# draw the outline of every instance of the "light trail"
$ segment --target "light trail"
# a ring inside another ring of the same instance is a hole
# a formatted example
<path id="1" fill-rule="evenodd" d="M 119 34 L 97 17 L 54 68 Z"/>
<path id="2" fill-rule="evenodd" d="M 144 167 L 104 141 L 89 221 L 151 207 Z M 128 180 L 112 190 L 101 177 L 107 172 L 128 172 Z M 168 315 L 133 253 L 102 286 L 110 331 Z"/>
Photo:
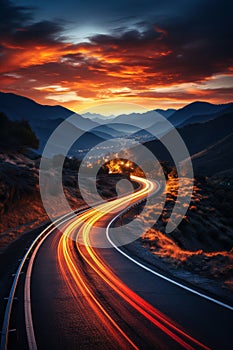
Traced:
<path id="1" fill-rule="evenodd" d="M 94 314 L 118 343 L 120 347 L 125 349 L 130 348 L 138 349 L 138 347 L 130 337 L 114 319 L 103 303 L 100 299 L 95 289 L 88 280 L 88 277 L 76 263 L 79 256 L 86 264 L 98 277 L 103 284 L 108 286 L 118 297 L 121 303 L 129 306 L 137 313 L 185 349 L 192 350 L 199 348 L 204 349 L 210 349 L 188 334 L 166 316 L 134 292 L 117 277 L 106 263 L 102 259 L 97 249 L 94 249 L 91 244 L 90 239 L 93 229 L 96 229 L 96 225 L 100 220 L 104 220 L 108 223 L 113 216 L 112 212 L 120 212 L 126 207 L 146 198 L 158 188 L 155 182 L 134 176 L 133 180 L 141 184 L 141 188 L 133 193 L 106 203 L 100 205 L 87 211 L 71 221 L 66 227 L 58 245 L 58 260 L 62 275 L 70 288 L 74 296 L 81 292 L 85 297 L 87 304 L 94 313 Z M 81 245 L 80 241 L 84 242 Z"/>

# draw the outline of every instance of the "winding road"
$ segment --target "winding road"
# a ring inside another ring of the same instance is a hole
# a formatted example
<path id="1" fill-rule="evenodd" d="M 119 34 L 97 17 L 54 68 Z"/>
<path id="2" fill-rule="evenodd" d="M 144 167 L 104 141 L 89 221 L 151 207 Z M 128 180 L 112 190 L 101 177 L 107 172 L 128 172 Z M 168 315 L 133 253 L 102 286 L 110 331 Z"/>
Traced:
<path id="1" fill-rule="evenodd" d="M 62 224 L 63 232 L 53 228 L 32 256 L 27 273 L 25 285 L 25 320 L 29 350 L 64 349 L 208 349 L 232 349 L 232 329 L 233 313 L 231 309 L 227 308 L 179 286 L 143 268 L 133 260 L 128 258 L 119 250 L 110 245 L 112 241 L 107 228 L 116 216 L 127 206 L 132 205 L 142 200 L 151 193 L 159 191 L 159 184 L 148 180 L 134 177 L 142 186 L 132 194 L 123 196 L 90 209 L 85 210 L 72 219 L 66 219 Z M 94 248 L 101 245 L 109 248 Z"/>

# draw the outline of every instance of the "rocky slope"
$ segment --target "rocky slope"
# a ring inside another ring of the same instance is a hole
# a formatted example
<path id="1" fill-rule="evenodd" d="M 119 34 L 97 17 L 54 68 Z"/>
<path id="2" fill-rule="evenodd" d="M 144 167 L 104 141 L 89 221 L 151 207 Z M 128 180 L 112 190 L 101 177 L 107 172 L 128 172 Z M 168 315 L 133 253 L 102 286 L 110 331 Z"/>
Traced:
<path id="1" fill-rule="evenodd" d="M 0 251 L 4 249 L 7 245 L 20 236 L 22 232 L 24 232 L 36 227 L 46 221 L 48 221 L 48 218 L 43 207 L 40 196 L 38 183 L 39 177 L 38 172 L 39 160 L 29 158 L 23 154 L 10 152 L 6 153 L 0 152 L 0 196 L 1 200 L 0 209 Z M 83 203 L 82 199 L 78 197 L 76 192 L 72 186 L 66 186 L 65 189 L 67 197 L 70 201 L 72 206 L 77 206 Z M 56 203 L 58 214 L 62 214 L 59 210 L 59 203 Z"/>
<path id="2" fill-rule="evenodd" d="M 40 158 L 36 155 L 32 153 L 30 157 L 21 153 L 8 152 L 0 150 L 0 243 L 0 253 L 12 242 L 19 237 L 25 232 L 35 228 L 44 223 L 49 221 L 48 217 L 44 209 L 39 190 L 39 168 Z M 64 163 L 63 174 L 63 188 L 67 201 L 72 209 L 76 209 L 86 204 L 79 193 L 77 179 L 79 163 L 78 159 L 69 159 L 67 158 Z M 101 198 L 107 199 L 116 196 L 116 184 L 120 179 L 124 178 L 124 175 L 110 176 L 106 174 L 99 174 L 97 181 L 97 188 Z M 64 213 L 56 194 L 52 194 L 49 199 L 56 217 Z M 54 168 L 52 172 L 52 178 L 50 172 L 50 179 L 56 182 L 56 158 L 54 158 Z"/>
<path id="3" fill-rule="evenodd" d="M 203 178 L 196 179 L 191 203 L 185 217 L 179 226 L 170 234 L 165 234 L 165 226 L 169 217 L 170 217 L 177 193 L 177 179 L 169 178 L 167 189 L 167 201 L 161 216 L 156 225 L 152 225 L 151 229 L 143 234 L 141 241 L 143 245 L 154 255 L 159 257 L 169 265 L 176 268 L 182 268 L 200 275 L 218 281 L 223 288 L 233 289 L 233 222 L 231 213 L 233 202 L 233 176 L 221 176 L 223 177 Z M 146 219 L 150 221 L 150 216 Z M 155 208 L 150 209 L 155 211 Z"/>

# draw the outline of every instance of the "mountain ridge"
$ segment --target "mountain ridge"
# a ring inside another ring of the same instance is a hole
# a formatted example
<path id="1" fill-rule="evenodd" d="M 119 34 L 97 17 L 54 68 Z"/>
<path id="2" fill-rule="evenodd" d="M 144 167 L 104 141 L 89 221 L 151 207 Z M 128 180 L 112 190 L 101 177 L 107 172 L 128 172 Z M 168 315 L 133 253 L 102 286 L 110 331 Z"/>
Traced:
<path id="1" fill-rule="evenodd" d="M 208 102 L 202 101 L 195 101 L 183 107 L 172 114 L 168 119 L 174 126 L 178 126 L 194 116 L 212 115 L 219 112 L 222 112 L 230 106 L 232 105 L 232 102 L 231 102 L 224 104 L 212 104 Z"/>
<path id="2" fill-rule="evenodd" d="M 202 101 L 195 101 L 177 110 L 170 109 L 159 111 L 167 112 L 167 120 L 174 123 L 177 128 L 188 148 L 191 155 L 200 152 L 221 139 L 227 136 L 233 129 L 233 103 L 231 102 L 224 104 L 213 104 Z M 77 117 L 76 128 L 80 131 L 89 131 L 82 138 L 78 144 L 78 150 L 82 148 L 87 149 L 94 146 L 98 142 L 117 137 L 137 138 L 138 141 L 147 144 L 153 148 L 155 144 L 159 144 L 153 138 L 153 133 L 158 134 L 159 129 L 161 136 L 169 131 L 163 123 L 154 122 L 156 109 L 145 113 L 141 113 L 121 114 L 121 115 L 109 120 L 100 121 L 100 124 L 93 120 L 75 113 Z M 0 92 L 0 111 L 5 113 L 11 119 L 16 120 L 27 119 L 40 140 L 40 145 L 39 152 L 42 153 L 43 148 L 52 132 L 66 119 L 74 113 L 68 109 L 58 105 L 54 106 L 42 105 L 26 97 L 10 93 L 6 93 Z M 152 135 L 143 129 L 151 127 Z M 132 124 L 138 125 L 134 127 Z M 162 156 L 164 151 L 161 151 Z"/>

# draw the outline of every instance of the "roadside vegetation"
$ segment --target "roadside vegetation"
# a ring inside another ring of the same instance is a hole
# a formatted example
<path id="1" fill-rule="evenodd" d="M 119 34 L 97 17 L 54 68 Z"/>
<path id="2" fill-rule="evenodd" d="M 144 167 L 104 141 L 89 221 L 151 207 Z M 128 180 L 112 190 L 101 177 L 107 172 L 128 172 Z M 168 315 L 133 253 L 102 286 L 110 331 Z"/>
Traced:
<path id="1" fill-rule="evenodd" d="M 8 118 L 4 113 L 0 112 L 0 147 L 4 149 L 16 151 L 24 151 L 29 148 L 38 149 L 39 145 L 39 141 L 35 134 L 32 130 L 27 120 L 13 121 Z"/>

